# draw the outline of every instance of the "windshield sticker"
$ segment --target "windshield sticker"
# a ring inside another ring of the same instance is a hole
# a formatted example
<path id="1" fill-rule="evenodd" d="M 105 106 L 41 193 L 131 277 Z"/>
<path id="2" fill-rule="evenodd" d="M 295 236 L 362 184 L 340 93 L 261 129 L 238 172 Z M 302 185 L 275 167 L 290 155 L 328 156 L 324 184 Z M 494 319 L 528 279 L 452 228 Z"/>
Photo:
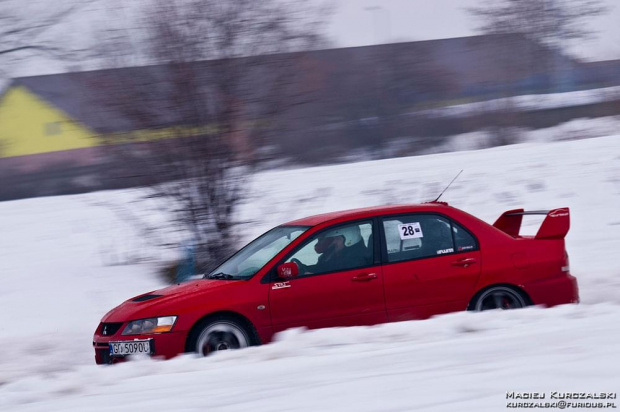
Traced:
<path id="1" fill-rule="evenodd" d="M 422 230 L 419 222 L 413 222 L 411 223 L 403 224 L 399 224 L 398 226 L 400 238 L 402 240 L 418 238 L 422 238 L 423 236 Z"/>
<path id="2" fill-rule="evenodd" d="M 455 252 L 453 248 L 447 248 L 449 249 L 438 250 L 437 253 L 439 255 L 451 253 Z"/>
<path id="3" fill-rule="evenodd" d="M 288 281 L 286 282 L 277 282 L 273 284 L 272 290 L 274 290 L 286 288 L 290 288 L 291 286 L 289 282 Z"/>
<path id="4" fill-rule="evenodd" d="M 458 251 L 462 251 L 473 250 L 474 248 L 474 246 L 460 246 L 462 247 L 458 247 Z"/>

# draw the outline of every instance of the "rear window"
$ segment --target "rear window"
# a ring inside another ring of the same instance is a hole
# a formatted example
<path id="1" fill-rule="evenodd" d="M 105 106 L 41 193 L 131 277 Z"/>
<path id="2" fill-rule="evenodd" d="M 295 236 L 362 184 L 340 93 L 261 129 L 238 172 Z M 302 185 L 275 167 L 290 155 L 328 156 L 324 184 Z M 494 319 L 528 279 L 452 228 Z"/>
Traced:
<path id="1" fill-rule="evenodd" d="M 475 238 L 467 231 L 459 225 L 453 222 L 452 225 L 452 229 L 454 237 L 456 249 L 456 252 L 465 252 L 469 251 L 478 250 L 478 245 Z"/>
<path id="2" fill-rule="evenodd" d="M 383 224 L 387 257 L 389 263 L 433 257 L 462 252 L 478 250 L 478 244 L 473 235 L 461 226 L 442 216 L 434 215 L 415 214 L 407 216 L 389 217 L 383 219 Z"/>

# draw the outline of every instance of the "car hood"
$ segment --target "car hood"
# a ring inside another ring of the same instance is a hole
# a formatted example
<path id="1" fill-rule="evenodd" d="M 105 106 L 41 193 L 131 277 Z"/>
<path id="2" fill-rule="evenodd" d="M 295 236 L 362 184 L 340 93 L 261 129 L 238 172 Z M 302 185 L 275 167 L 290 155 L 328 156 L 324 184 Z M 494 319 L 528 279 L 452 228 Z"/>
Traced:
<path id="1" fill-rule="evenodd" d="M 209 295 L 219 294 L 226 290 L 237 287 L 246 282 L 241 280 L 229 281 L 231 280 L 199 280 L 175 285 L 162 289 L 149 292 L 129 299 L 109 312 L 103 317 L 102 322 L 120 322 L 151 317 L 177 315 L 181 307 L 186 306 L 182 303 L 192 300 L 205 302 Z"/>

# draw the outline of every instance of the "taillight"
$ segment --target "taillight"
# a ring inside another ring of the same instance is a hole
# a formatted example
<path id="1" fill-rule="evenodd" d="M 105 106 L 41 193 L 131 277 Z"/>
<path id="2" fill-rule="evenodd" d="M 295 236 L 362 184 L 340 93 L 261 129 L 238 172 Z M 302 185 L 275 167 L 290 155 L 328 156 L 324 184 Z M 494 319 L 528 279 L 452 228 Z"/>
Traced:
<path id="1" fill-rule="evenodd" d="M 561 270 L 565 273 L 569 273 L 570 271 L 570 266 L 568 253 L 565 250 L 564 252 L 564 258 L 562 264 Z"/>

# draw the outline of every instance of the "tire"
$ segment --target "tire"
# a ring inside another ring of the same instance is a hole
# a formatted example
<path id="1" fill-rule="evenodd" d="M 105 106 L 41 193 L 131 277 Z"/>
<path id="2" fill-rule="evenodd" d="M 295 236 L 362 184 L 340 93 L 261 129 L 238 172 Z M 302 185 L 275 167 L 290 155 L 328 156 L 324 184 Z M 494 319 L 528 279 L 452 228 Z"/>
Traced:
<path id="1" fill-rule="evenodd" d="M 218 351 L 242 349 L 251 346 L 255 346 L 260 344 L 260 340 L 257 333 L 251 324 L 243 318 L 227 315 L 214 315 L 201 320 L 191 331 L 186 344 L 186 352 L 190 352 L 197 353 L 203 356 L 208 356 Z"/>
<path id="2" fill-rule="evenodd" d="M 468 310 L 475 311 L 480 311 L 500 309 L 504 310 L 524 308 L 530 304 L 528 298 L 519 290 L 513 287 L 501 285 L 503 286 L 493 286 L 478 292 L 469 305 Z"/>

